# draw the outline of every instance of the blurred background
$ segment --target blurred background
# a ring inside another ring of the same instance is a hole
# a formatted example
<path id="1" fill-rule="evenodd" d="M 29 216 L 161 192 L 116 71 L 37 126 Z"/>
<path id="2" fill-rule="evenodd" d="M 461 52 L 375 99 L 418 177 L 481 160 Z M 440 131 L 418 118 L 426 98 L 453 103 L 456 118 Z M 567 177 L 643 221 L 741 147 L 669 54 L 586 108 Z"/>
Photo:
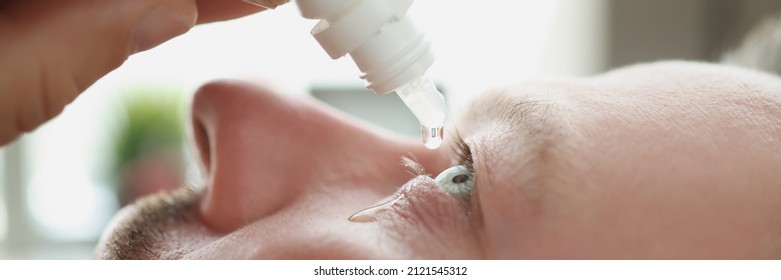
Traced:
<path id="1" fill-rule="evenodd" d="M 153 50 L 134 55 L 122 66 L 94 84 L 56 118 L 0 150 L 0 259 L 87 259 L 107 222 L 120 207 L 138 197 L 187 183 L 198 184 L 200 175 L 187 141 L 189 104 L 193 92 L 203 83 L 217 78 L 232 78 L 256 81 L 290 94 L 311 95 L 347 112 L 398 132 L 417 136 L 417 122 L 395 95 L 374 96 L 364 89 L 357 69 L 349 59 L 331 60 L 308 33 L 315 22 L 301 18 L 294 4 L 286 4 L 274 10 L 232 21 L 203 25 Z M 765 17 L 781 10 L 781 0 L 491 0 L 473 1 L 449 0 L 416 0 L 408 14 L 431 36 L 437 60 L 428 73 L 446 94 L 456 111 L 478 94 L 489 88 L 528 79 L 587 76 L 627 64 L 664 59 L 717 61 L 722 52 L 733 47 L 749 28 Z"/>

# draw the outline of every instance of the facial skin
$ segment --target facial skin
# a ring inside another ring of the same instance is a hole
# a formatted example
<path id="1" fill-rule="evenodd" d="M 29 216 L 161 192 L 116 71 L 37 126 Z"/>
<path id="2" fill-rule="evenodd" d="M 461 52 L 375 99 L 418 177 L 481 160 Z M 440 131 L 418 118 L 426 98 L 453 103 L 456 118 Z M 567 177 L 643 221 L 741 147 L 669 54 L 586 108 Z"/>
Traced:
<path id="1" fill-rule="evenodd" d="M 147 198 L 120 211 L 95 251 L 96 258 L 206 258 L 215 259 L 276 258 L 286 259 L 353 258 L 562 259 L 687 259 L 779 258 L 781 251 L 781 78 L 727 66 L 677 62 L 638 65 L 587 79 L 519 84 L 486 93 L 453 123 L 470 150 L 474 161 L 474 184 L 471 196 L 452 196 L 427 177 L 412 177 L 397 161 L 412 152 L 432 176 L 453 165 L 458 156 L 447 147 L 431 152 L 414 139 L 402 139 L 356 122 L 311 100 L 299 100 L 239 82 L 217 82 L 204 86 L 196 95 L 193 106 L 193 131 L 207 178 L 205 188 Z M 351 223 L 346 219 L 356 211 L 386 200 L 401 188 L 401 199 L 369 223 Z"/>

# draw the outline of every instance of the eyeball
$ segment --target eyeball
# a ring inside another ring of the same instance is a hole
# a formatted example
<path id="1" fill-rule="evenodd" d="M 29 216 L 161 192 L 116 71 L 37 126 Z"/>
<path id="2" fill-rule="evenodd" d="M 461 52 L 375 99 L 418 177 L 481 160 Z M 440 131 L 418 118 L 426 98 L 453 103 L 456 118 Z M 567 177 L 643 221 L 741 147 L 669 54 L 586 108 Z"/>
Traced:
<path id="1" fill-rule="evenodd" d="M 463 165 L 457 165 L 449 168 L 443 171 L 434 179 L 437 184 L 453 195 L 466 195 L 470 194 L 472 190 L 474 173 L 470 169 Z"/>

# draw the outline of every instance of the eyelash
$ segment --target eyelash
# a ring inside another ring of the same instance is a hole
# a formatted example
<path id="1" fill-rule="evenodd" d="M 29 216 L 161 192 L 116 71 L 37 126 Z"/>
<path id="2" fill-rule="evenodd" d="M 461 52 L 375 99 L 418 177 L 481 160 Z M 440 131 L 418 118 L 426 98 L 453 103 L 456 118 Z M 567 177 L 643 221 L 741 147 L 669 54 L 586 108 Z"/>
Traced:
<path id="1" fill-rule="evenodd" d="M 425 176 L 429 176 L 425 169 L 419 162 L 415 156 L 411 153 L 410 152 L 409 156 L 402 156 L 401 159 L 401 164 L 406 167 L 408 168 L 408 172 L 414 176 L 418 176 L 422 175 Z"/>
<path id="2" fill-rule="evenodd" d="M 451 146 L 453 152 L 456 156 L 456 161 L 453 165 L 462 165 L 466 167 L 469 172 L 474 173 L 474 160 L 472 154 L 471 149 L 468 145 L 458 133 L 455 134 L 456 141 L 454 146 Z M 414 155 L 410 153 L 409 156 L 401 156 L 401 164 L 407 168 L 408 168 L 408 172 L 414 176 L 424 175 L 425 176 L 430 176 Z"/>
<path id="3" fill-rule="evenodd" d="M 456 164 L 466 166 L 469 171 L 473 173 L 474 171 L 474 160 L 472 154 L 471 149 L 466 143 L 460 135 L 456 134 L 456 143 L 453 147 L 453 151 L 456 156 L 457 161 Z"/>
<path id="4" fill-rule="evenodd" d="M 452 195 L 459 197 L 468 201 L 471 196 L 473 189 L 475 172 L 474 167 L 474 161 L 470 147 L 466 143 L 457 131 L 454 135 L 455 140 L 454 145 L 450 145 L 456 158 L 451 167 L 443 171 L 434 179 L 439 185 L 445 189 Z"/>
<path id="5" fill-rule="evenodd" d="M 450 146 L 452 150 L 453 160 L 452 166 L 442 171 L 433 178 L 426 172 L 424 168 L 417 160 L 413 154 L 401 157 L 401 162 L 413 176 L 418 176 L 423 175 L 433 179 L 439 187 L 449 193 L 451 198 L 455 198 L 463 208 L 457 212 L 452 212 L 442 216 L 448 216 L 461 217 L 460 211 L 466 211 L 466 213 L 472 213 L 475 206 L 472 204 L 473 198 L 476 193 L 474 187 L 475 179 L 474 160 L 470 146 L 463 139 L 457 132 L 451 136 L 455 139 Z M 443 206 L 451 205 L 452 201 L 444 197 L 438 196 L 430 197 L 422 201 L 419 196 L 409 196 L 411 209 L 442 209 Z M 469 176 L 463 181 L 456 181 L 458 176 L 463 176 L 458 174 L 463 174 Z M 444 207 L 455 211 L 455 208 Z M 445 176 L 441 179 L 440 180 L 440 176 Z M 431 205 L 440 205 L 435 207 Z"/>

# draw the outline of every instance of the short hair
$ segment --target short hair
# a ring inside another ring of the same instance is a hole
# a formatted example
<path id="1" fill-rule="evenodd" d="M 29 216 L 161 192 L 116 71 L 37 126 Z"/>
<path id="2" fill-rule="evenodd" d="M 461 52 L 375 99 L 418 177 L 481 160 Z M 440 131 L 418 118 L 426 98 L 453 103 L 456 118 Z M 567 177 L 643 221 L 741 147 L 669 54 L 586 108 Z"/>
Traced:
<path id="1" fill-rule="evenodd" d="M 117 217 L 122 217 L 115 227 L 110 228 L 111 232 L 105 238 L 102 250 L 96 250 L 95 258 L 106 259 L 172 259 L 181 258 L 182 252 L 166 255 L 160 255 L 158 251 L 153 248 L 168 239 L 168 235 L 172 227 L 184 224 L 194 223 L 197 219 L 195 212 L 196 203 L 199 192 L 193 187 L 184 186 L 170 192 L 163 192 L 140 199 L 130 208 L 122 209 L 130 213 L 122 213 Z"/>

